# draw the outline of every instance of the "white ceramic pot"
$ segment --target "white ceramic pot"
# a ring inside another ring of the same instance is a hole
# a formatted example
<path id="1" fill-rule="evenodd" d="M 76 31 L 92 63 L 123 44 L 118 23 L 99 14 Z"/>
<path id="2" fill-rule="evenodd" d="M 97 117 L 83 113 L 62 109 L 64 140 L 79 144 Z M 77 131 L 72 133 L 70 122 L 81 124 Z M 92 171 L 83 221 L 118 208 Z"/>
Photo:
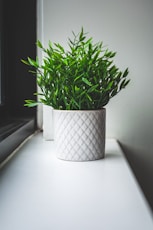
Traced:
<path id="1" fill-rule="evenodd" d="M 99 110 L 86 110 L 88 111 L 82 110 L 54 110 L 54 128 L 55 141 L 56 151 L 57 157 L 64 160 L 73 161 L 85 161 L 96 160 L 104 158 L 105 152 L 105 123 L 106 111 L 104 107 L 103 109 Z"/>
<path id="2" fill-rule="evenodd" d="M 43 136 L 45 140 L 53 140 L 54 138 L 54 134 L 53 119 L 53 108 L 51 106 L 45 105 L 43 103 Z"/>

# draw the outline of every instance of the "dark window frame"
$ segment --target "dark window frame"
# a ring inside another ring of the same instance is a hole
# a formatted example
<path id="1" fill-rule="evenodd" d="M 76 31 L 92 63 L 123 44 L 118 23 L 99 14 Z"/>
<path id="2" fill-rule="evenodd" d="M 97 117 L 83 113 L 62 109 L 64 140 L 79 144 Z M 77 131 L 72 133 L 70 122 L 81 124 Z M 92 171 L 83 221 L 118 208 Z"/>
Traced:
<path id="1" fill-rule="evenodd" d="M 35 99 L 37 98 L 32 94 L 37 91 L 36 81 L 35 77 L 30 74 L 27 67 L 21 61 L 21 59 L 25 59 L 27 56 L 36 57 L 36 44 L 35 46 L 37 32 L 36 32 L 37 24 L 36 26 L 37 16 L 37 0 L 26 1 L 16 0 L 12 1 L 4 0 L 0 0 L 1 14 L 1 46 L 2 50 L 1 54 L 1 58 L 2 96 L 2 102 L 0 105 L 0 163 L 8 158 L 11 153 L 30 135 L 35 132 L 37 128 L 36 113 L 36 108 L 28 108 L 24 106 L 24 100 L 28 98 Z"/>

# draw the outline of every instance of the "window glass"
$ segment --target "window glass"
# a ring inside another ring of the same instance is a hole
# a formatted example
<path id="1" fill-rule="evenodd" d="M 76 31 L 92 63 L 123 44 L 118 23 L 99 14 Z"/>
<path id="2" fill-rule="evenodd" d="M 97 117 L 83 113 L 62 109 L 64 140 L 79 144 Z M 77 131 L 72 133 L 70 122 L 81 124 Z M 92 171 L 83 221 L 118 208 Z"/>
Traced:
<path id="1" fill-rule="evenodd" d="M 4 92 L 3 75 L 3 29 L 4 31 L 3 24 L 3 1 L 0 1 L 0 105 L 2 105 L 4 96 L 3 94 Z"/>
<path id="2" fill-rule="evenodd" d="M 2 98 L 1 91 L 2 93 L 1 87 L 2 89 L 1 78 L 1 39 L 0 41 L 0 105 L 2 102 Z"/>
<path id="3" fill-rule="evenodd" d="M 2 76 L 1 63 L 2 59 L 1 61 L 1 54 L 2 56 L 1 52 L 2 54 L 1 50 L 2 36 L 2 11 L 1 13 L 2 9 L 2 5 L 1 7 L 2 4 L 0 0 L 0 105 L 2 102 L 2 81 L 1 74 Z"/>

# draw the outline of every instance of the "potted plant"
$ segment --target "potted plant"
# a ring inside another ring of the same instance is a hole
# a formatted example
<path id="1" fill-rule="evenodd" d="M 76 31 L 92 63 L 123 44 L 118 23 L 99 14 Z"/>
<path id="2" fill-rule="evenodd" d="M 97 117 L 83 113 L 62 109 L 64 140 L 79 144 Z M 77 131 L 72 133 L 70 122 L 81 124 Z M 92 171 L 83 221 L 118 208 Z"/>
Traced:
<path id="1" fill-rule="evenodd" d="M 39 101 L 25 100 L 25 106 L 35 106 L 39 103 L 46 105 L 53 109 L 55 132 L 55 139 L 57 150 L 57 157 L 66 160 L 80 161 L 93 160 L 104 158 L 105 150 L 105 116 L 106 110 L 105 106 L 109 103 L 110 99 L 117 95 L 121 90 L 127 86 L 130 80 L 127 77 L 129 72 L 127 67 L 124 71 L 120 71 L 113 62 L 116 52 L 109 51 L 101 42 L 93 44 L 93 37 L 87 38 L 87 33 L 85 33 L 83 27 L 78 34 L 73 33 L 73 39 L 68 38 L 68 43 L 69 49 L 65 50 L 63 46 L 58 43 L 52 43 L 50 40 L 46 49 L 39 40 L 36 43 L 37 47 L 41 49 L 44 53 L 43 64 L 39 63 L 38 57 L 34 60 L 29 57 L 25 60 L 21 61 L 30 67 L 30 71 L 36 75 L 37 83 L 41 90 L 41 93 L 36 93 L 40 97 Z"/>

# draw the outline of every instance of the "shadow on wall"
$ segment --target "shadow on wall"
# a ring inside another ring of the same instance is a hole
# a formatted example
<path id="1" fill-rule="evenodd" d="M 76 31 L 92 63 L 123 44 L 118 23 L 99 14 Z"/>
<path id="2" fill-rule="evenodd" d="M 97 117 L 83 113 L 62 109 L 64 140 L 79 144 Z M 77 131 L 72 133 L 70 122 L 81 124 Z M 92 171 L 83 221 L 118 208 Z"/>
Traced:
<path id="1" fill-rule="evenodd" d="M 153 213 L 153 168 L 147 167 L 148 163 L 147 161 L 148 155 L 148 153 L 141 152 L 143 151 L 141 150 L 135 149 L 127 145 L 120 143 L 119 143 L 123 151 L 136 178 L 147 200 L 152 211 Z M 145 156 L 147 157 L 144 157 Z M 152 164 L 153 166 L 153 163 Z"/>

